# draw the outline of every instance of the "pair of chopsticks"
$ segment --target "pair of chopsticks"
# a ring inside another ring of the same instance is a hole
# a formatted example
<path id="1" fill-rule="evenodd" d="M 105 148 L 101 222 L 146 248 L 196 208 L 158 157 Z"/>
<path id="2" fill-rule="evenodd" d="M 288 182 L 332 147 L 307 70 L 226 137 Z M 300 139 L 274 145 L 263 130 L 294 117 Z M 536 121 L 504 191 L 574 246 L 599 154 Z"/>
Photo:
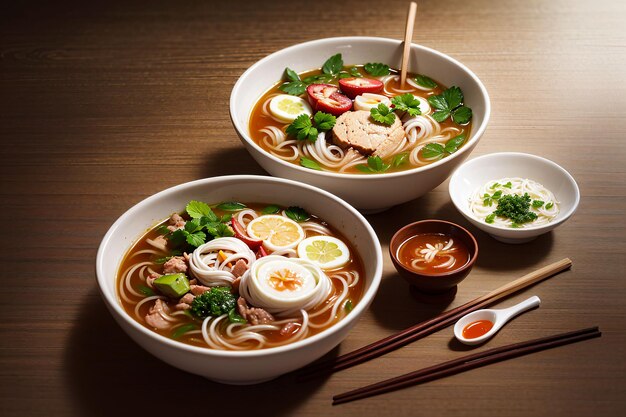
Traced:
<path id="1" fill-rule="evenodd" d="M 436 317 L 408 328 L 371 344 L 323 363 L 309 366 L 303 369 L 298 376 L 301 381 L 332 373 L 354 366 L 390 352 L 442 329 L 454 323 L 460 318 L 469 313 L 485 307 L 525 288 L 541 281 L 571 267 L 572 263 L 568 257 L 526 275 L 499 288 L 485 295 L 456 308 L 443 313 Z"/>
<path id="2" fill-rule="evenodd" d="M 469 355 L 433 366 L 425 368 L 393 378 L 337 395 L 333 397 L 333 406 L 369 397 L 430 381 L 502 361 L 544 350 L 601 336 L 598 326 L 532 340 L 508 345 Z"/>

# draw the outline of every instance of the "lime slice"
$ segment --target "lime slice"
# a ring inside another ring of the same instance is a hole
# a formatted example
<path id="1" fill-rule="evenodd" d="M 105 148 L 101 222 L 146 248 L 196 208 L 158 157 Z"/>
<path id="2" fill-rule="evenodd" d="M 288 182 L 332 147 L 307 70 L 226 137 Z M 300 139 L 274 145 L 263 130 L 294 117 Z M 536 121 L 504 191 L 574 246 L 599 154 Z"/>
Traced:
<path id="1" fill-rule="evenodd" d="M 334 269 L 342 266 L 349 262 L 350 258 L 350 252 L 346 244 L 339 239 L 329 236 L 315 236 L 303 240 L 298 246 L 297 252 L 299 257 L 315 263 L 323 269 Z"/>
<path id="2" fill-rule="evenodd" d="M 298 244 L 305 236 L 303 229 L 294 221 L 286 217 L 279 215 L 264 215 L 258 217 L 250 222 L 247 226 L 248 235 L 257 239 L 263 240 L 263 245 L 269 250 L 273 252 L 278 250 L 295 248 Z"/>

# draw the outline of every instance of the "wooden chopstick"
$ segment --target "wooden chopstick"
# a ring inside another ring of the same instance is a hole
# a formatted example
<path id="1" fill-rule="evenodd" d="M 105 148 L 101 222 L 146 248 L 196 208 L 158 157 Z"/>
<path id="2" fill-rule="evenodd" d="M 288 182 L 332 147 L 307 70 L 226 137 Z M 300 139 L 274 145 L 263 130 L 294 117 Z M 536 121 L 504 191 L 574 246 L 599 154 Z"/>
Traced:
<path id="1" fill-rule="evenodd" d="M 464 315 L 492 304 L 499 300 L 571 267 L 572 263 L 569 258 L 565 258 L 530 273 L 468 303 L 443 313 L 437 317 L 415 325 L 371 344 L 323 363 L 309 366 L 299 372 L 298 379 L 306 380 L 345 369 L 359 364 L 399 348 L 448 326 Z"/>
<path id="2" fill-rule="evenodd" d="M 598 326 L 532 340 L 508 345 L 469 355 L 393 378 L 337 395 L 333 397 L 333 405 L 340 404 L 377 395 L 456 374 L 487 365 L 544 350 L 601 336 Z"/>
<path id="3" fill-rule="evenodd" d="M 408 11 L 405 29 L 405 33 L 403 47 L 403 51 L 400 75 L 400 81 L 401 89 L 405 87 L 407 75 L 409 58 L 415 19 L 416 15 L 417 6 L 416 2 L 411 2 Z"/>

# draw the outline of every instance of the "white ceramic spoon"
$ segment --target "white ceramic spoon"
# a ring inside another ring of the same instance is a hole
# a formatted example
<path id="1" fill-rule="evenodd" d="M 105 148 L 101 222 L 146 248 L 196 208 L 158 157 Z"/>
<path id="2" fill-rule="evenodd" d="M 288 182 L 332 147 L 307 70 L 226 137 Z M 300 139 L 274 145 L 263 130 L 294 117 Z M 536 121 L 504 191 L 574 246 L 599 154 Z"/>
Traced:
<path id="1" fill-rule="evenodd" d="M 458 320 L 454 327 L 454 334 L 459 341 L 468 345 L 476 345 L 482 343 L 493 336 L 506 323 L 512 318 L 532 308 L 539 306 L 541 301 L 539 297 L 534 296 L 522 302 L 506 309 L 484 309 L 475 311 L 464 316 Z M 469 324 L 480 320 L 487 320 L 493 323 L 493 327 L 488 332 L 481 336 L 470 339 L 463 337 L 463 330 Z"/>

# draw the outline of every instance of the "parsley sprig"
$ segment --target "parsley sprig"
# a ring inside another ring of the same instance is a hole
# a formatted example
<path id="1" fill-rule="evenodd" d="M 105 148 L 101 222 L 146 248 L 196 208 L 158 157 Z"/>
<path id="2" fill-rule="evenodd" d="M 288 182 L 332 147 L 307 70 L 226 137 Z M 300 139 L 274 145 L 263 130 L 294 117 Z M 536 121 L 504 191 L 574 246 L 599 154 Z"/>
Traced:
<path id="1" fill-rule="evenodd" d="M 424 146 L 421 151 L 423 157 L 429 159 L 437 158 L 441 158 L 449 155 L 457 151 L 459 147 L 463 144 L 465 140 L 465 134 L 461 134 L 453 138 L 452 138 L 446 142 L 445 146 L 438 143 L 430 143 Z"/>
<path id="2" fill-rule="evenodd" d="M 312 142 L 316 142 L 319 132 L 325 132 L 331 130 L 334 126 L 336 122 L 336 117 L 330 114 L 322 112 L 316 112 L 312 120 L 308 114 L 302 114 L 295 119 L 286 129 L 286 133 L 294 137 L 299 140 L 308 140 Z"/>
<path id="3" fill-rule="evenodd" d="M 394 110 L 398 110 L 402 111 L 407 112 L 412 116 L 422 115 L 420 108 L 420 102 L 412 93 L 407 93 L 402 95 L 396 96 L 391 99 L 391 101 L 394 106 Z"/>
<path id="4" fill-rule="evenodd" d="M 285 82 L 279 86 L 280 90 L 288 94 L 298 96 L 304 94 L 308 85 L 318 83 L 329 83 L 341 78 L 354 77 L 361 77 L 359 70 L 354 66 L 344 69 L 344 65 L 341 52 L 332 56 L 323 63 L 322 68 L 322 73 L 314 75 L 301 79 L 295 71 L 287 67 L 284 72 L 284 76 Z"/>
<path id="5" fill-rule="evenodd" d="M 385 64 L 381 63 L 366 63 L 363 68 L 369 74 L 375 77 L 389 75 L 390 73 L 389 66 Z"/>
<path id="6" fill-rule="evenodd" d="M 429 96 L 428 101 L 436 110 L 431 116 L 438 122 L 442 122 L 451 117 L 454 122 L 461 125 L 466 124 L 472 119 L 472 112 L 470 108 L 463 105 L 464 96 L 460 88 L 455 86 L 452 86 L 439 95 Z"/>
<path id="7" fill-rule="evenodd" d="M 380 103 L 377 107 L 370 108 L 370 114 L 373 120 L 380 123 L 388 125 L 392 125 L 395 121 L 396 116 L 393 112 L 393 109 L 388 108 L 384 103 Z"/>
<path id="8" fill-rule="evenodd" d="M 367 164 L 360 164 L 355 167 L 360 171 L 366 173 L 381 173 L 387 171 L 391 166 L 391 164 L 385 164 L 380 156 L 370 156 L 367 160 Z"/>
<path id="9" fill-rule="evenodd" d="M 197 247 L 212 239 L 220 237 L 229 237 L 234 236 L 234 232 L 228 224 L 231 219 L 231 215 L 217 216 L 207 204 L 199 201 L 192 200 L 186 207 L 186 212 L 192 219 L 186 222 L 184 228 L 176 230 L 167 234 L 166 237 L 174 246 L 178 247 L 187 244 L 193 247 Z M 233 204 L 242 205 L 241 203 L 230 202 L 221 204 Z"/>

